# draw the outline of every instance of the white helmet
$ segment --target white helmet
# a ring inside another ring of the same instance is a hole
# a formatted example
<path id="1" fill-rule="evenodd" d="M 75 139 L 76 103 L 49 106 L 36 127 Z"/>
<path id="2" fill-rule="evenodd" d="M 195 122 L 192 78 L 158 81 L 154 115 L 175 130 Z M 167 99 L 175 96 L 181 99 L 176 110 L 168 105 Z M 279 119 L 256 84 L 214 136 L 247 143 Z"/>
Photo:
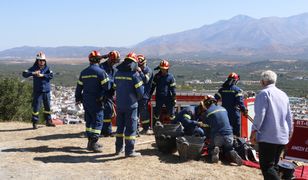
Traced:
<path id="1" fill-rule="evenodd" d="M 39 60 L 46 60 L 46 57 L 44 53 L 43 52 L 39 52 L 36 56 L 36 59 Z"/>

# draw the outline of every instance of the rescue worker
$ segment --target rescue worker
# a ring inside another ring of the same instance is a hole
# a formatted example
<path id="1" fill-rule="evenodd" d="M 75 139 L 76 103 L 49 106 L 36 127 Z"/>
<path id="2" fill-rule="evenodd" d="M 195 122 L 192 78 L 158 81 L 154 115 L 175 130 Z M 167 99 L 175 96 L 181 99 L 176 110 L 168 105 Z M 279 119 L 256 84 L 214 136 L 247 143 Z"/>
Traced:
<path id="1" fill-rule="evenodd" d="M 114 110 L 114 99 L 113 101 L 114 92 L 115 92 L 113 88 L 112 88 L 106 92 L 106 97 L 105 95 L 106 100 L 104 104 L 104 117 L 102 130 L 101 134 L 106 137 L 111 136 L 113 136 L 112 131 L 112 122 L 111 120 L 114 115 L 115 111 Z M 120 53 L 117 51 L 110 51 L 108 55 L 104 56 L 108 58 L 105 62 L 101 63 L 100 66 L 108 75 L 110 82 L 111 87 L 113 86 L 114 78 L 116 71 L 116 67 L 115 69 L 114 65 L 120 62 Z"/>
<path id="2" fill-rule="evenodd" d="M 233 132 L 228 117 L 227 110 L 221 106 L 217 104 L 216 100 L 212 95 L 207 95 L 202 102 L 205 110 L 203 117 L 203 123 L 208 125 L 210 128 L 210 144 L 208 145 L 210 158 L 213 163 L 217 163 L 219 159 L 220 148 L 222 148 L 223 152 L 227 158 L 234 162 L 238 165 L 242 165 L 242 159 L 233 148 Z"/>
<path id="3" fill-rule="evenodd" d="M 98 51 L 93 51 L 88 55 L 90 65 L 81 72 L 76 88 L 75 95 L 76 104 L 82 103 L 85 111 L 85 115 L 84 115 L 86 123 L 86 133 L 88 140 L 87 150 L 95 152 L 102 152 L 102 146 L 98 142 L 102 127 L 102 123 L 104 116 L 103 110 L 104 102 L 106 94 L 110 88 L 109 78 L 107 74 L 104 70 L 99 67 L 99 63 L 102 57 Z"/>
<path id="4" fill-rule="evenodd" d="M 140 69 L 140 71 L 138 71 L 143 81 L 144 90 L 144 94 L 142 99 L 138 101 L 138 114 L 140 114 L 141 122 L 143 130 L 139 133 L 142 134 L 148 135 L 153 133 L 149 130 L 150 126 L 150 115 L 148 109 L 148 103 L 149 103 L 151 99 L 151 95 L 150 94 L 153 78 L 153 73 L 149 66 L 147 66 L 147 60 L 144 55 L 141 55 L 141 54 L 137 56 L 138 58 L 138 65 Z"/>
<path id="5" fill-rule="evenodd" d="M 199 118 L 201 115 L 203 110 L 201 109 L 200 105 L 196 106 L 189 106 L 180 111 L 172 122 L 172 124 L 176 124 L 179 122 L 181 123 L 184 128 L 184 135 L 192 136 L 193 135 L 203 137 L 201 136 L 205 136 L 204 130 L 201 128 L 199 127 L 204 125 L 202 122 L 198 122 Z"/>
<path id="6" fill-rule="evenodd" d="M 39 120 L 39 112 L 41 104 L 43 101 L 44 108 L 43 115 L 44 113 L 44 118 L 46 122 L 46 126 L 50 126 L 52 127 L 56 126 L 54 125 L 51 119 L 50 98 L 50 81 L 53 77 L 53 73 L 47 65 L 46 58 L 45 54 L 43 52 L 39 52 L 36 56 L 36 60 L 32 67 L 31 67 L 27 70 L 23 71 L 22 76 L 23 74 L 23 77 L 27 78 L 31 76 L 33 77 L 33 93 L 32 110 L 33 108 L 32 117 L 32 121 L 33 129 L 38 129 L 37 124 Z"/>
<path id="7" fill-rule="evenodd" d="M 150 95 L 151 93 L 151 96 L 156 88 L 156 105 L 154 111 L 154 124 L 159 120 L 162 107 L 164 105 L 166 106 L 168 115 L 171 121 L 175 118 L 175 109 L 174 109 L 176 102 L 176 84 L 174 76 L 170 73 L 168 72 L 169 68 L 169 62 L 165 60 L 162 60 L 157 68 L 154 69 L 160 68 L 160 71 L 154 75 L 154 77 L 152 85 Z"/>
<path id="8" fill-rule="evenodd" d="M 116 73 L 114 81 L 114 86 L 116 90 L 117 120 L 116 140 L 115 144 L 116 148 L 116 155 L 120 155 L 123 151 L 123 140 L 125 140 L 125 157 L 137 157 L 142 155 L 136 151 L 135 153 L 134 146 L 136 137 L 137 125 L 137 121 L 138 101 L 142 98 L 144 91 L 143 82 L 136 68 L 138 65 L 138 58 L 136 54 L 131 51 L 125 58 L 121 64 L 117 66 L 118 71 Z"/>
<path id="9" fill-rule="evenodd" d="M 246 115 L 247 117 L 248 111 L 243 102 L 243 91 L 236 85 L 240 79 L 239 75 L 233 72 L 228 75 L 228 79 L 224 82 L 222 86 L 215 95 L 215 99 L 217 100 L 221 100 L 222 102 L 222 106 L 227 110 L 230 123 L 233 129 L 233 135 L 240 137 L 241 112 L 243 112 L 245 117 Z"/>

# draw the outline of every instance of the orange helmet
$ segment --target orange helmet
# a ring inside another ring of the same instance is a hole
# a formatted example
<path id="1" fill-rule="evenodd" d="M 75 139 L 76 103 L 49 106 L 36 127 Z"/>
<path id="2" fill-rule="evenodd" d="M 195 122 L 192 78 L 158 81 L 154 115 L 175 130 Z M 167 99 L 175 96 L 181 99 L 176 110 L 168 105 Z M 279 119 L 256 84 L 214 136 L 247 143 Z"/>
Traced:
<path id="1" fill-rule="evenodd" d="M 140 54 L 138 56 L 137 54 L 138 60 L 138 64 L 141 65 L 145 64 L 147 60 L 146 60 L 144 55 Z"/>
<path id="2" fill-rule="evenodd" d="M 39 52 L 36 56 L 36 60 L 46 60 L 46 57 L 44 53 L 43 52 Z"/>
<path id="3" fill-rule="evenodd" d="M 99 62 L 102 58 L 101 54 L 99 54 L 101 53 L 95 50 L 91 52 L 88 57 L 89 59 L 89 61 L 94 62 Z"/>
<path id="4" fill-rule="evenodd" d="M 133 52 L 131 52 L 128 54 L 127 55 L 124 60 L 131 60 L 137 63 L 138 63 L 138 59 L 137 55 Z"/>
<path id="5" fill-rule="evenodd" d="M 159 65 L 159 68 L 162 69 L 169 69 L 169 62 L 166 60 L 162 60 Z"/>
<path id="6" fill-rule="evenodd" d="M 237 81 L 240 79 L 240 76 L 237 74 L 233 72 L 228 75 L 228 79 L 233 79 Z"/>
<path id="7" fill-rule="evenodd" d="M 108 56 L 109 58 L 112 62 L 116 62 L 116 63 L 120 61 L 120 53 L 118 51 L 114 50 L 110 52 L 109 52 Z"/>

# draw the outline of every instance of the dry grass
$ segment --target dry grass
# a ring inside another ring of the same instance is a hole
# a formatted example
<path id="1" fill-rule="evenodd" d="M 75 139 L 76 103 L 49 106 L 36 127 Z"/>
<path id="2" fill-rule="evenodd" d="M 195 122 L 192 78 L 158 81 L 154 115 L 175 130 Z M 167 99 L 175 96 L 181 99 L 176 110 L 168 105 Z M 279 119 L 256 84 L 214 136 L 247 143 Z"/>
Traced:
<path id="1" fill-rule="evenodd" d="M 104 147 L 104 153 L 90 153 L 85 150 L 87 139 L 83 138 L 84 125 L 65 125 L 54 128 L 41 125 L 39 129 L 35 130 L 31 130 L 31 124 L 14 122 L 8 123 L 0 123 L 0 179 L 66 179 L 147 179 L 246 179 L 262 179 L 260 170 L 243 166 L 239 167 L 237 166 L 221 164 L 211 164 L 206 162 L 202 159 L 198 161 L 181 162 L 177 154 L 169 155 L 161 154 L 155 147 L 155 143 L 140 144 L 136 146 L 136 150 L 142 153 L 143 157 L 133 158 L 126 158 L 122 156 L 113 156 L 114 148 L 115 138 L 103 138 L 99 140 Z M 137 139 L 137 143 L 153 140 L 154 136 L 143 136 Z"/>

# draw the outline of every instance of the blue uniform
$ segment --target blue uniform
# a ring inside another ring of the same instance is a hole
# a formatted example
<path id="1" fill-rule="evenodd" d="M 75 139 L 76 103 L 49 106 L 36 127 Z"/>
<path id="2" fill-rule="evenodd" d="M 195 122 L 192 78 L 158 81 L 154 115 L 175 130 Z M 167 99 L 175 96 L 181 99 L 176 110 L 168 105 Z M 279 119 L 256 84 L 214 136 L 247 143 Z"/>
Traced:
<path id="1" fill-rule="evenodd" d="M 162 106 L 165 105 L 167 109 L 170 118 L 172 121 L 175 117 L 175 108 L 174 110 L 176 95 L 176 83 L 174 78 L 172 74 L 168 73 L 166 75 L 162 75 L 161 71 L 159 71 L 154 77 L 150 94 L 152 94 L 156 88 L 156 106 L 154 110 L 154 121 L 158 120 L 161 112 Z"/>
<path id="2" fill-rule="evenodd" d="M 32 121 L 33 123 L 37 123 L 39 121 L 39 117 L 38 116 L 41 103 L 43 102 L 44 108 L 44 116 L 46 123 L 51 120 L 50 98 L 50 89 L 51 91 L 50 85 L 50 81 L 53 77 L 53 73 L 47 65 L 47 64 L 42 68 L 41 69 L 38 65 L 38 61 L 36 61 L 32 67 L 22 73 L 23 77 L 27 78 L 31 76 L 33 76 L 33 93 L 32 110 L 33 108 L 32 117 Z M 42 75 L 42 77 L 38 77 L 32 74 L 34 73 L 34 72 L 39 70 Z"/>
<path id="3" fill-rule="evenodd" d="M 215 146 L 224 147 L 225 151 L 227 152 L 233 150 L 232 146 L 233 144 L 233 134 L 232 128 L 229 121 L 228 116 L 226 109 L 219 105 L 212 104 L 207 110 L 204 115 L 204 123 L 210 126 L 210 136 L 211 140 L 210 142 L 209 149 L 213 149 Z"/>
<path id="4" fill-rule="evenodd" d="M 153 78 L 153 73 L 151 69 L 147 66 L 145 66 L 145 67 L 140 74 L 141 77 L 144 85 L 144 93 L 143 98 L 137 103 L 139 104 L 138 108 L 142 122 L 142 126 L 145 131 L 149 129 L 150 123 L 150 115 L 148 109 L 148 103 L 151 99 L 151 94 L 150 94 Z"/>
<path id="5" fill-rule="evenodd" d="M 223 85 L 223 87 L 219 89 L 217 93 L 215 95 L 215 99 L 220 100 L 220 98 L 222 102 L 222 106 L 227 110 L 230 123 L 233 129 L 233 134 L 237 136 L 240 136 L 240 124 L 241 116 L 240 111 L 244 112 L 246 109 L 243 102 L 243 96 L 242 91 L 238 86 L 234 85 Z"/>
<path id="6" fill-rule="evenodd" d="M 98 139 L 101 132 L 102 127 L 103 113 L 102 101 L 101 100 L 105 99 L 106 92 L 110 89 L 110 85 L 108 76 L 105 71 L 100 68 L 97 64 L 93 64 L 84 69 L 81 73 L 77 85 L 75 95 L 76 102 L 82 102 L 84 107 L 85 113 L 86 129 L 86 133 L 88 137 L 92 137 Z"/>
<path id="7" fill-rule="evenodd" d="M 114 115 L 114 99 L 113 101 L 114 92 L 115 92 L 113 88 L 112 88 L 106 92 L 106 100 L 104 106 L 104 116 L 102 132 L 100 132 L 104 135 L 108 135 L 112 134 L 112 118 Z M 114 79 L 115 74 L 117 70 L 108 63 L 108 61 L 104 61 L 106 62 L 100 64 L 100 67 L 105 70 L 105 71 L 108 75 L 110 82 L 111 87 L 113 87 Z"/>
<path id="8" fill-rule="evenodd" d="M 134 147 L 136 136 L 137 126 L 137 122 L 138 116 L 137 118 L 138 101 L 143 97 L 144 91 L 143 82 L 138 72 L 131 69 L 132 62 L 126 60 L 117 67 L 118 70 L 115 76 L 114 85 L 116 92 L 117 123 L 116 138 L 116 152 L 119 152 L 123 147 L 123 137 L 125 140 L 125 155 L 131 155 L 134 151 Z"/>
<path id="9" fill-rule="evenodd" d="M 198 120 L 195 114 L 196 112 L 196 108 L 198 107 L 190 106 L 185 108 L 181 111 L 180 111 L 172 122 L 174 124 L 181 122 L 184 128 L 184 134 L 187 135 L 191 136 L 192 135 L 204 136 L 205 135 L 203 129 L 199 127 L 198 126 Z"/>

